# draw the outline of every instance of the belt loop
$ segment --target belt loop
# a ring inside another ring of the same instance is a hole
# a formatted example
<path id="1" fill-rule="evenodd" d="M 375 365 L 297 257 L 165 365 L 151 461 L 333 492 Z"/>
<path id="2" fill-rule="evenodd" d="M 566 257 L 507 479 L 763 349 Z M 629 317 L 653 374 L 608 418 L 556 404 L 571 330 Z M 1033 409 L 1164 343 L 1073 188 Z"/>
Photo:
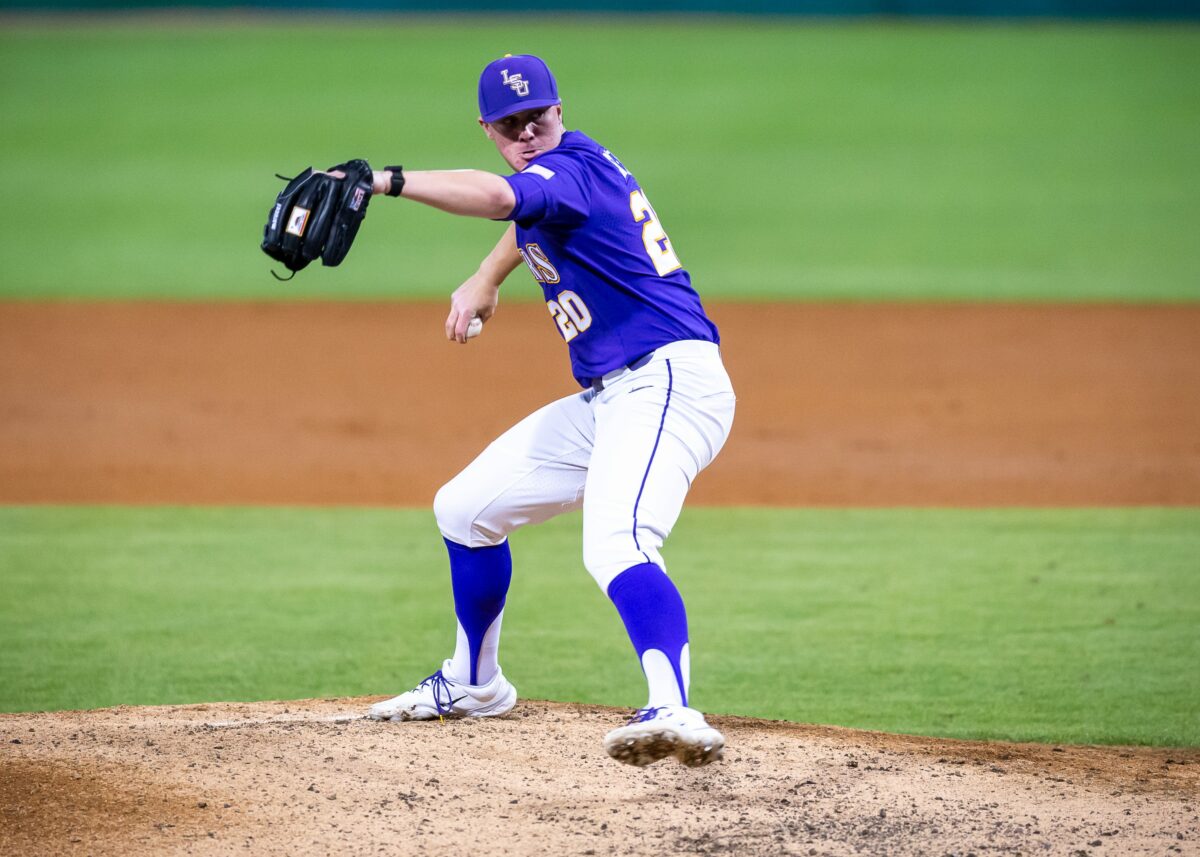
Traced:
<path id="1" fill-rule="evenodd" d="M 648 364 L 656 353 L 653 350 L 645 354 L 626 364 L 623 368 L 606 374 L 610 375 L 614 375 L 618 377 L 628 371 L 634 371 L 643 367 Z M 608 376 L 598 376 L 591 379 L 591 388 L 597 393 L 602 392 L 605 387 L 604 378 Z M 617 380 L 615 376 L 613 380 Z"/>
<path id="2" fill-rule="evenodd" d="M 654 356 L 655 352 L 653 350 L 642 356 L 627 364 L 627 367 L 630 371 L 639 369 L 648 364 Z"/>

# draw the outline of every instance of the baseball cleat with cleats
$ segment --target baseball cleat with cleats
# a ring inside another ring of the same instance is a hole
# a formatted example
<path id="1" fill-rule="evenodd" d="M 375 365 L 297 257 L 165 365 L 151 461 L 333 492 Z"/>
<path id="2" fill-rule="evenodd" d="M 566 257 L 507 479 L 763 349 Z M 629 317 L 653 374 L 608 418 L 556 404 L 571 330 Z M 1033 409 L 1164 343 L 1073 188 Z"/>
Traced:
<path id="1" fill-rule="evenodd" d="M 463 684 L 447 676 L 451 662 L 447 660 L 439 670 L 426 678 L 410 691 L 374 705 L 370 708 L 368 716 L 374 720 L 406 721 L 415 720 L 431 720 L 441 718 L 488 717 L 503 715 L 512 709 L 517 701 L 517 690 L 503 675 L 499 669 L 488 683 L 478 686 Z"/>
<path id="2" fill-rule="evenodd" d="M 701 712 L 684 706 L 671 705 L 643 708 L 636 712 L 626 725 L 610 731 L 605 738 L 605 749 L 611 757 L 624 763 L 642 767 L 669 756 L 690 767 L 699 767 L 721 759 L 725 742 L 723 736 L 706 722 Z"/>

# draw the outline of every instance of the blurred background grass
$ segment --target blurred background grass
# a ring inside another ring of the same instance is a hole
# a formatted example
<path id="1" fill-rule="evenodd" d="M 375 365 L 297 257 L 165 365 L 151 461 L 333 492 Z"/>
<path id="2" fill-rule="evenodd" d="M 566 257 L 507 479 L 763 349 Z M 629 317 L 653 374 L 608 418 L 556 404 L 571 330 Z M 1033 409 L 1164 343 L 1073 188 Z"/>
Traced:
<path id="1" fill-rule="evenodd" d="M 272 279 L 257 243 L 278 182 L 271 176 L 357 157 L 415 168 L 504 167 L 475 124 L 475 76 L 485 62 L 506 52 L 536 52 L 547 58 L 561 82 L 567 124 L 591 133 L 621 157 L 645 185 L 703 295 L 710 298 L 1200 300 L 1200 28 L 1194 25 L 834 23 L 788 20 L 597 18 L 549 20 L 341 17 L 325 21 L 278 18 L 191 22 L 150 18 L 6 22 L 0 33 L 0 178 L 11 202 L 0 209 L 1 297 L 309 298 L 443 297 L 464 278 L 496 239 L 498 225 L 377 199 L 354 253 L 341 268 L 307 271 L 285 287 Z M 532 282 L 514 278 L 508 298 L 541 299 Z"/>
<path id="2" fill-rule="evenodd" d="M 707 711 L 963 738 L 1200 745 L 1200 577 L 1200 510 L 840 510 L 688 509 L 665 554 L 690 608 L 694 704 Z M 454 643 L 444 550 L 428 511 L 364 509 L 0 507 L 0 568 L 7 569 L 0 618 L 0 710 L 398 693 L 437 668 Z M 506 611 L 502 661 L 523 696 L 634 706 L 644 704 L 645 683 L 614 608 L 582 569 L 579 517 L 572 515 L 514 535 L 515 575 Z"/>

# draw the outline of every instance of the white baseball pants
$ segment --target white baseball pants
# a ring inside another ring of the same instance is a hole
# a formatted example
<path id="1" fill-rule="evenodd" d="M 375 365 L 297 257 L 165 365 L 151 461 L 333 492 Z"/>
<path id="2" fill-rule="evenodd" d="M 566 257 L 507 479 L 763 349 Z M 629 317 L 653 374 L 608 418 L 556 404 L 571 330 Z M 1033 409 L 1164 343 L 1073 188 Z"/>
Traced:
<path id="1" fill-rule="evenodd" d="M 561 513 L 583 508 L 583 562 L 603 591 L 626 568 L 649 561 L 666 568 L 659 550 L 677 520 L 693 479 L 716 457 L 731 430 L 736 398 L 716 345 L 700 341 L 678 341 L 657 349 L 650 361 L 636 369 L 622 369 L 605 376 L 603 390 L 586 390 L 549 403 L 504 433 L 437 493 L 433 507 L 443 537 L 471 548 L 498 544 L 519 527 L 545 521 Z"/>

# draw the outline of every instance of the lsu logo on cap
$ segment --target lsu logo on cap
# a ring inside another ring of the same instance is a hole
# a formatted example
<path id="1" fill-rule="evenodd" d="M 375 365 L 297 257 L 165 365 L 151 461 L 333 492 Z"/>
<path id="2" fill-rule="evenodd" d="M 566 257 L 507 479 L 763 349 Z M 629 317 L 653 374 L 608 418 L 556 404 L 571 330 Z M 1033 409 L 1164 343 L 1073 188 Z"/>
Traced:
<path id="1" fill-rule="evenodd" d="M 528 96 L 530 91 L 528 81 L 524 80 L 523 75 L 520 73 L 510 76 L 507 69 L 502 69 L 502 79 L 503 83 L 511 88 L 518 96 L 523 97 Z"/>

